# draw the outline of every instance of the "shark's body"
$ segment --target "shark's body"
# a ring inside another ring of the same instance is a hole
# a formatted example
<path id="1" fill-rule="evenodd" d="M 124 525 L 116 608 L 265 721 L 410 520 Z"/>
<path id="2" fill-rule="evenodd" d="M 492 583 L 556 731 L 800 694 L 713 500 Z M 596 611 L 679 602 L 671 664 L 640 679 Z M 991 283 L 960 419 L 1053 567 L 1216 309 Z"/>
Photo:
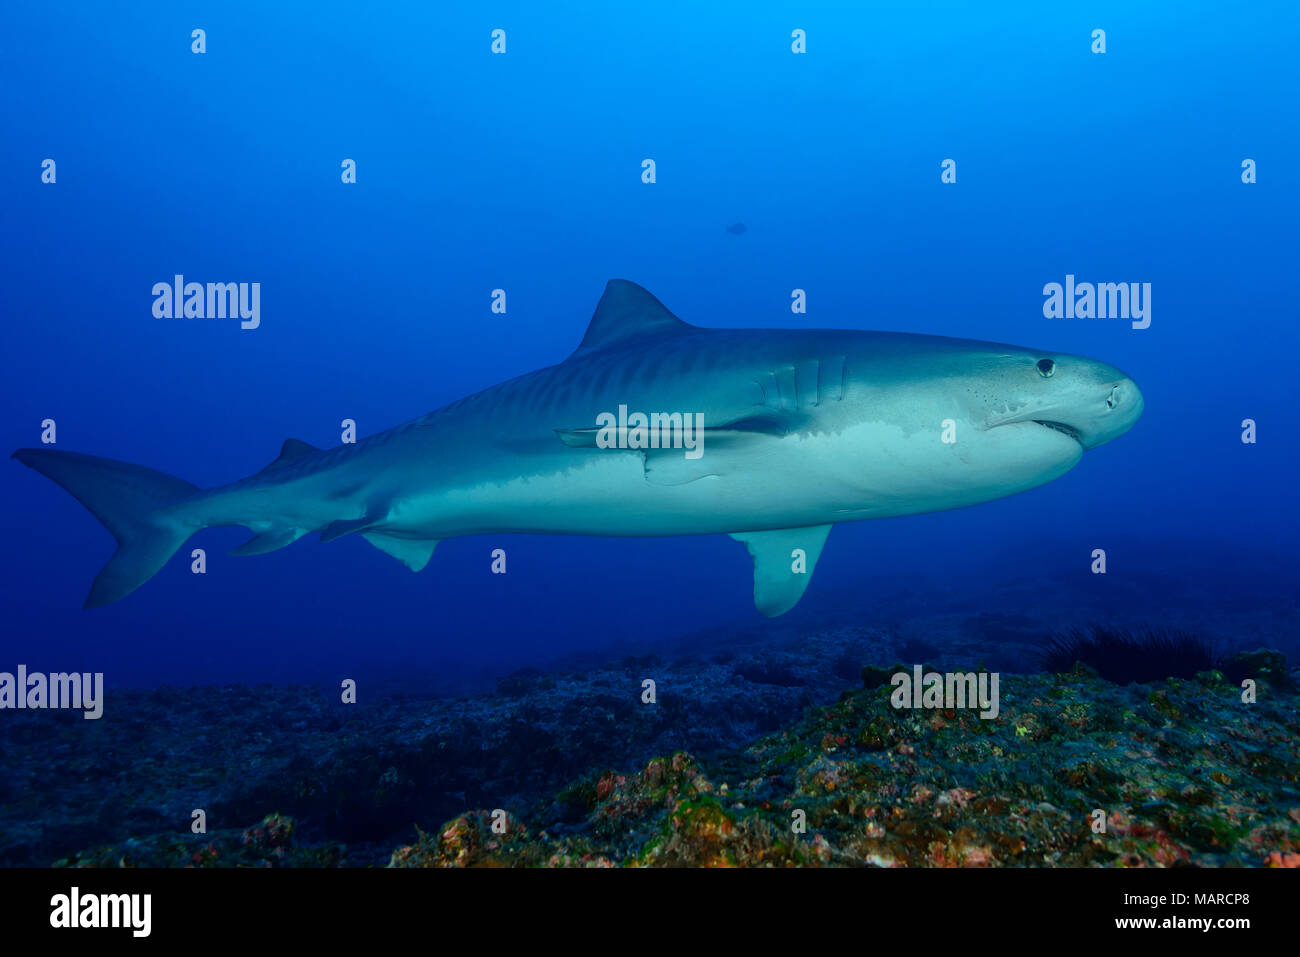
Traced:
<path id="1" fill-rule="evenodd" d="M 45 449 L 21 449 L 14 456 L 67 488 L 116 535 L 120 547 L 93 585 L 87 608 L 120 599 L 152 576 L 191 534 L 207 526 L 243 525 L 255 533 L 235 554 L 254 555 L 282 547 L 313 530 L 325 541 L 353 532 L 419 571 L 442 538 L 493 532 L 635 536 L 729 533 L 745 542 L 755 560 L 755 604 L 768 616 L 785 612 L 801 597 L 831 524 L 955 508 L 1024 491 L 1068 472 L 1087 449 L 1127 431 L 1141 412 L 1143 397 L 1123 373 L 1091 360 L 987 343 L 927 336 L 873 332 L 703 329 L 683 323 L 638 285 L 615 279 L 609 284 L 580 348 L 564 362 L 498 385 L 357 443 L 322 451 L 292 439 L 265 470 L 227 486 L 204 490 L 158 472 L 105 459 Z M 696 449 L 635 447 L 692 436 L 679 431 L 596 428 L 622 408 L 633 426 L 632 414 L 676 413 L 703 424 Z"/>

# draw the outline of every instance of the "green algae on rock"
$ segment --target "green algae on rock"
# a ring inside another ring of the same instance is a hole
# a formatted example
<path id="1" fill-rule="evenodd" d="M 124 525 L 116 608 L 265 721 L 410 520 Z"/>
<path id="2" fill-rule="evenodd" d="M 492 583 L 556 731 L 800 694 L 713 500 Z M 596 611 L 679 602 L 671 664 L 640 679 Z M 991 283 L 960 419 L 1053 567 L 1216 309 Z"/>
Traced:
<path id="1" fill-rule="evenodd" d="M 997 721 L 983 721 L 967 711 L 899 712 L 890 707 L 888 689 L 878 683 L 818 708 L 784 731 L 761 738 L 718 765 L 712 778 L 686 752 L 659 759 L 629 776 L 608 772 L 577 790 L 586 798 L 585 827 L 560 835 L 524 830 L 484 851 L 466 850 L 458 826 L 394 853 L 393 865 L 848 866 L 1283 866 L 1300 861 L 1300 733 L 1293 695 L 1245 705 L 1233 687 L 1172 679 L 1157 686 L 1116 686 L 1080 669 L 1064 675 L 1003 678 L 1005 710 Z M 1106 825 L 1100 834 L 1093 826 L 1097 809 Z M 720 770 L 730 783 L 714 783 Z"/>

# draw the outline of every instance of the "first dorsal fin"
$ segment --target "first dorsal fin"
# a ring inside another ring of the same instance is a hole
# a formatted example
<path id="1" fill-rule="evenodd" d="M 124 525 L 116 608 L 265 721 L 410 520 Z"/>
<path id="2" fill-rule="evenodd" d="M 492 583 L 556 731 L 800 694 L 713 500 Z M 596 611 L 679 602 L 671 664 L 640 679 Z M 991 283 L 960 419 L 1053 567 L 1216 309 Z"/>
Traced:
<path id="1" fill-rule="evenodd" d="M 684 331 L 695 328 L 676 317 L 648 291 L 635 283 L 620 278 L 609 281 L 594 313 L 586 333 L 574 356 L 581 355 L 607 347 Z"/>
<path id="2" fill-rule="evenodd" d="M 279 456 L 260 471 L 264 473 L 280 469 L 292 464 L 313 453 L 319 451 L 316 447 L 297 439 L 289 438 L 284 442 Z"/>

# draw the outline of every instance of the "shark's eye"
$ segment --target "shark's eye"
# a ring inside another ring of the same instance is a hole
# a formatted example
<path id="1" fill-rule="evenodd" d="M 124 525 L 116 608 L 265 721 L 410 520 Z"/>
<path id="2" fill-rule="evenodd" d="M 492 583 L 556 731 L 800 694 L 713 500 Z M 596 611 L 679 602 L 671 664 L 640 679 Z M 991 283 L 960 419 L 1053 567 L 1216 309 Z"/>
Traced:
<path id="1" fill-rule="evenodd" d="M 1042 358 L 1036 364 L 1037 370 L 1044 378 L 1051 377 L 1055 371 L 1055 364 L 1053 360 L 1049 358 Z"/>

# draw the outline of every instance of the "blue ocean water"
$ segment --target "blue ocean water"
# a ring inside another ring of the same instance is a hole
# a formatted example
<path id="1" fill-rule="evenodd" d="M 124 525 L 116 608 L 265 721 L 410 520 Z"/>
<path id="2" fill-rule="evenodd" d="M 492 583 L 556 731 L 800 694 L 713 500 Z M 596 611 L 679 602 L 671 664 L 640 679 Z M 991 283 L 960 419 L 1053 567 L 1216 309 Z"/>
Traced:
<path id="1" fill-rule="evenodd" d="M 959 511 L 837 526 L 799 609 L 768 624 L 752 608 L 750 558 L 728 537 L 637 539 L 493 536 L 447 540 L 418 576 L 355 537 L 318 545 L 314 536 L 261 558 L 226 558 L 247 532 L 207 529 L 135 594 L 102 609 L 80 610 L 90 582 L 114 549 L 111 537 L 64 491 L 13 461 L 0 468 L 0 529 L 4 538 L 0 662 L 48 671 L 103 671 L 109 686 L 336 680 L 346 676 L 501 671 L 585 649 L 650 650 L 667 637 L 723 626 L 791 628 L 870 593 L 884 573 L 927 595 L 979 597 L 1008 582 L 1062 583 L 1062 617 L 1075 590 L 1131 582 L 1123 610 L 1162 611 L 1174 586 L 1232 604 L 1293 595 L 1298 547 L 1294 510 L 1297 197 L 1294 51 L 1300 38 L 1293 4 L 913 4 L 539 5 L 246 6 L 156 3 L 117 8 L 13 2 L 0 11 L 5 349 L 0 436 L 8 449 L 39 445 L 44 419 L 56 421 L 57 447 L 143 464 L 209 487 L 259 471 L 289 436 L 332 447 L 346 418 L 368 435 L 565 356 L 578 344 L 607 279 L 641 283 L 688 323 L 719 327 L 883 329 L 1005 342 L 1091 356 L 1122 368 L 1142 386 L 1147 410 L 1135 428 L 1058 480 L 1028 493 Z M 156 319 L 151 288 L 179 273 L 195 281 L 260 282 L 261 326 L 244 331 L 236 320 Z M 1151 322 L 1044 318 L 1044 284 L 1081 281 L 1151 283 Z M 1110 556 L 1105 584 L 1088 573 L 1093 548 Z M 507 549 L 509 574 L 490 574 L 491 549 Z M 207 574 L 190 574 L 188 550 L 207 550 Z M 807 290 L 807 315 L 791 314 L 791 290 Z M 1243 419 L 1257 422 L 1257 443 L 1241 442 Z M 491 311 L 493 289 L 507 291 L 506 314 Z M 791 52 L 793 30 L 806 30 L 807 53 Z M 506 53 L 491 52 L 493 29 L 505 30 Z M 192 30 L 205 30 L 206 53 L 192 53 Z M 944 160 L 956 161 L 956 183 L 940 181 Z M 656 182 L 641 181 L 645 158 L 656 161 Z M 56 182 L 42 182 L 43 160 L 55 160 Z"/>

